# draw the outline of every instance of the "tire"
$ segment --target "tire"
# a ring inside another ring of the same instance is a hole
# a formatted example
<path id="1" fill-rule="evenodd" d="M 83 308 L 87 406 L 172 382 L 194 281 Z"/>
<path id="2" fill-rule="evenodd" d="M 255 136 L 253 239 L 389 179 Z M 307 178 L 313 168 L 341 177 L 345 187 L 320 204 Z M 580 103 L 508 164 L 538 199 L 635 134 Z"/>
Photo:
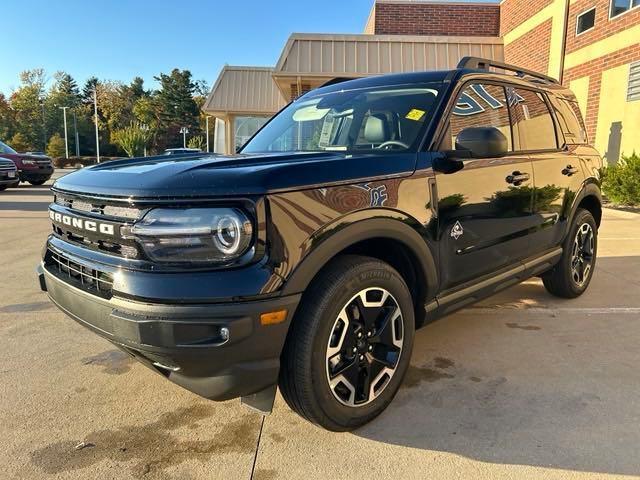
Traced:
<path id="1" fill-rule="evenodd" d="M 397 392 L 408 367 L 412 351 L 415 327 L 413 302 L 408 287 L 400 275 L 388 264 L 369 257 L 345 255 L 336 258 L 325 267 L 308 288 L 296 313 L 283 350 L 279 384 L 282 395 L 292 410 L 311 422 L 331 431 L 348 431 L 360 427 L 373 419 L 387 407 Z M 376 358 L 385 358 L 386 367 Z M 355 376 L 357 381 L 350 383 L 347 379 Z M 344 375 L 337 374 L 345 364 Z M 366 377 L 376 382 L 367 384 Z"/>
<path id="2" fill-rule="evenodd" d="M 587 288 L 592 278 L 596 266 L 597 250 L 597 225 L 593 216 L 588 210 L 578 208 L 568 234 L 563 244 L 563 253 L 558 263 L 550 270 L 542 275 L 543 284 L 549 293 L 562 298 L 575 298 L 581 295 Z"/>
<path id="3" fill-rule="evenodd" d="M 3 191 L 5 190 L 10 186 L 6 185 L 0 185 L 0 191 Z"/>
<path id="4" fill-rule="evenodd" d="M 36 186 L 40 186 L 44 184 L 49 179 L 41 179 L 37 180 L 31 180 L 28 182 L 32 185 Z"/>

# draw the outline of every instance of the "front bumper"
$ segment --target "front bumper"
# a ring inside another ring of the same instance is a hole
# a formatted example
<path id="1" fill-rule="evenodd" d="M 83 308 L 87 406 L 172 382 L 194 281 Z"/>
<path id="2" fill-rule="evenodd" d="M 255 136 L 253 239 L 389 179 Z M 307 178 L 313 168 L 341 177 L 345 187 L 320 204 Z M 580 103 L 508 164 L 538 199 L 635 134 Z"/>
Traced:
<path id="1" fill-rule="evenodd" d="M 291 319 L 300 299 L 300 294 L 262 300 L 190 305 L 150 303 L 143 303 L 115 296 L 109 299 L 101 298 L 67 283 L 40 264 L 37 271 L 41 288 L 47 292 L 52 302 L 73 319 L 132 355 L 138 360 L 175 383 L 199 395 L 214 400 L 221 400 L 250 395 L 264 390 L 277 382 L 281 353 Z M 265 326 L 260 323 L 260 314 L 283 309 L 288 311 L 285 322 Z M 165 275 L 165 282 L 171 283 L 170 275 Z"/>
<path id="2" fill-rule="evenodd" d="M 34 181 L 47 180 L 53 175 L 54 171 L 53 166 L 35 166 L 31 168 L 23 168 L 19 171 L 19 175 L 20 181 Z"/>
<path id="3" fill-rule="evenodd" d="M 20 181 L 18 177 L 12 178 L 4 178 L 0 177 L 0 185 L 18 186 L 16 185 L 18 185 Z"/>

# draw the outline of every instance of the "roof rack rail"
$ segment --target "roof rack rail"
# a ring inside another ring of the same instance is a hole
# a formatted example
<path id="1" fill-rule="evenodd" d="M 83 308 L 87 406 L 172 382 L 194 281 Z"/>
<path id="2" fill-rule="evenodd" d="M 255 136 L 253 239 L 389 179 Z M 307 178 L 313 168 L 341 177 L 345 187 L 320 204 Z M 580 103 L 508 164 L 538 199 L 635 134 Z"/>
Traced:
<path id="1" fill-rule="evenodd" d="M 559 84 L 558 80 L 546 75 L 516 66 L 493 60 L 477 57 L 466 56 L 461 59 L 457 66 L 460 69 L 464 68 L 482 70 L 489 70 L 490 67 L 498 68 L 515 72 L 517 76 L 523 76 L 527 75 L 550 82 L 550 83 Z"/>
<path id="2" fill-rule="evenodd" d="M 336 77 L 329 80 L 318 87 L 319 88 L 320 88 L 340 83 L 348 81 L 353 80 L 358 77 Z"/>

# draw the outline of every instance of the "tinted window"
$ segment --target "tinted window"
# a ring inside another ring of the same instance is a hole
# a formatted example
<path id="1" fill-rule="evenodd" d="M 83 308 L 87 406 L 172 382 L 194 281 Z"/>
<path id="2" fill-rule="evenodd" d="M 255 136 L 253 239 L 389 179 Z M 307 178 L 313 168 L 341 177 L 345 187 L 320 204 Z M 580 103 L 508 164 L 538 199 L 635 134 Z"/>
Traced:
<path id="1" fill-rule="evenodd" d="M 577 102 L 559 98 L 552 97 L 552 104 L 555 110 L 555 113 L 567 143 L 572 144 L 583 144 L 587 143 L 586 130 L 583 123 L 581 113 Z"/>
<path id="2" fill-rule="evenodd" d="M 458 99 L 450 117 L 448 133 L 444 141 L 443 150 L 452 150 L 457 136 L 464 128 L 475 127 L 496 127 L 506 136 L 508 143 L 508 150 L 512 152 L 512 135 L 504 87 L 485 84 L 471 84 L 464 88 Z"/>
<path id="3" fill-rule="evenodd" d="M 557 149 L 557 143 L 556 134 L 552 118 L 546 103 L 541 94 L 533 91 L 508 87 L 507 90 L 516 140 L 516 150 L 538 150 Z"/>
<path id="4" fill-rule="evenodd" d="M 595 17 L 596 9 L 592 7 L 592 9 L 582 14 L 577 17 L 576 34 L 582 33 L 594 27 L 595 23 Z"/>

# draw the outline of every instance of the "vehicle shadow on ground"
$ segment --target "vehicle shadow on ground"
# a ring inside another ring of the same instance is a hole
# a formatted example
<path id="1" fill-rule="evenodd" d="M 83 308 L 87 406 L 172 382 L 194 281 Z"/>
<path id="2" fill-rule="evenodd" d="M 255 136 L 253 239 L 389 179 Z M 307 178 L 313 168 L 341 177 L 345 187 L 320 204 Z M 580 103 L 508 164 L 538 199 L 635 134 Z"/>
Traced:
<path id="1" fill-rule="evenodd" d="M 487 301 L 475 312 L 472 308 L 435 322 L 417 331 L 412 362 L 402 388 L 390 406 L 378 419 L 354 433 L 368 439 L 420 449 L 453 453 L 484 462 L 532 466 L 590 472 L 636 475 L 640 472 L 640 457 L 632 453 L 640 442 L 638 390 L 640 371 L 636 367 L 640 361 L 640 332 L 631 325 L 640 321 L 640 282 L 624 279 L 626 272 L 640 269 L 640 257 L 599 258 L 591 289 L 600 289 L 601 307 L 635 307 L 632 313 L 592 313 L 594 300 L 582 312 L 576 307 L 589 293 L 577 300 L 553 304 L 548 312 L 538 312 L 546 306 L 534 299 L 544 300 L 545 293 L 539 281 L 521 285 L 499 295 L 500 299 L 535 298 L 529 303 L 503 305 Z M 633 295 L 621 298 L 616 294 L 623 288 Z M 606 272 L 621 271 L 619 280 Z M 606 302 L 615 298 L 615 304 Z"/>
<path id="2" fill-rule="evenodd" d="M 11 210 L 15 211 L 36 212 L 44 212 L 46 213 L 51 202 L 50 201 L 40 202 L 41 201 L 33 202 L 18 202 L 4 201 L 0 196 L 0 211 L 4 211 Z"/>
<path id="3" fill-rule="evenodd" d="M 16 188 L 12 188 L 5 190 L 0 193 L 0 199 L 7 196 L 23 196 L 27 195 L 50 196 L 54 196 L 50 190 L 50 186 L 46 186 L 23 186 Z"/>

